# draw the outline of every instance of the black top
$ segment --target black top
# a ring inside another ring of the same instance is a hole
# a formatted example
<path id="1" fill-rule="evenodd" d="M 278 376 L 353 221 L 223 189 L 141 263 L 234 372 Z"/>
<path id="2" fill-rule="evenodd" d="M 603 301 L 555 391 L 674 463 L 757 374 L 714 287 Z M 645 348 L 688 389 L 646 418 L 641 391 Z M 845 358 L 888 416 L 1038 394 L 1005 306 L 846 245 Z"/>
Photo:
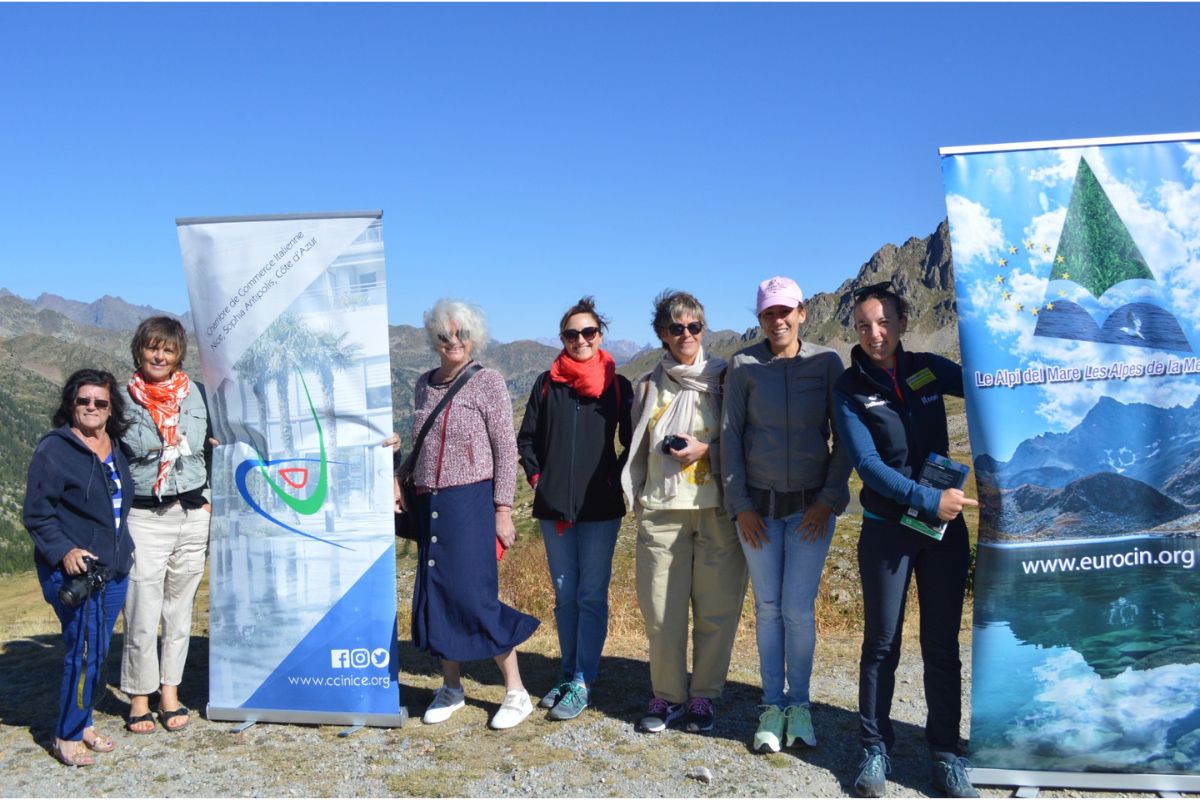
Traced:
<path id="1" fill-rule="evenodd" d="M 597 399 L 581 398 L 569 385 L 549 380 L 549 372 L 543 372 L 532 387 L 517 441 L 520 462 L 530 482 L 537 476 L 533 513 L 534 518 L 574 521 L 597 521 L 623 517 L 625 506 L 620 484 L 620 476 L 632 436 L 632 388 L 628 379 L 619 375 Z M 615 441 L 619 437 L 623 450 L 619 459 L 615 453 Z"/>

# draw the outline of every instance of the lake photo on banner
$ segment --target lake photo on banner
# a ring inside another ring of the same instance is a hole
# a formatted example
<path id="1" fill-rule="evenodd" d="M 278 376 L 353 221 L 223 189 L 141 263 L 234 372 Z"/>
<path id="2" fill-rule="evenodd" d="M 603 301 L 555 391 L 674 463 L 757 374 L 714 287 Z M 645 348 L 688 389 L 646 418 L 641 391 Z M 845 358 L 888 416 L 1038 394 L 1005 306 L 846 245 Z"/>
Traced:
<path id="1" fill-rule="evenodd" d="M 980 546 L 975 590 L 974 663 L 1007 664 L 1006 670 L 974 670 L 971 755 L 991 766 L 1013 769 L 1181 774 L 1195 772 L 1200 764 L 1200 639 L 1194 601 L 1196 590 L 1196 551 L 1200 538 L 1158 534 L 1045 545 Z"/>

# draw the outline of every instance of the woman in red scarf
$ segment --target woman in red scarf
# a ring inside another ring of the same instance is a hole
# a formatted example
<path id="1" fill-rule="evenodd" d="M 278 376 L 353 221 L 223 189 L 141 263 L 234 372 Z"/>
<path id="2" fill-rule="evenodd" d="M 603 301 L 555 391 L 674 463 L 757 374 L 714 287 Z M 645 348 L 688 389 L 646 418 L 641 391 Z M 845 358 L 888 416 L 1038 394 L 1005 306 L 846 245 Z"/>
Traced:
<path id="1" fill-rule="evenodd" d="M 560 339 L 565 346 L 548 371 L 539 376 L 532 388 L 517 441 L 521 463 L 535 492 L 533 514 L 540 522 L 555 593 L 555 615 L 562 660 L 561 680 L 540 702 L 552 719 L 574 719 L 588 706 L 608 628 L 608 588 L 616 539 L 625 508 L 619 481 L 626 454 L 617 459 L 614 442 L 618 435 L 626 453 L 631 439 L 632 387 L 627 379 L 616 374 L 614 358 L 601 348 L 607 321 L 595 310 L 593 298 L 587 296 L 566 311 L 560 322 Z"/>
<path id="2" fill-rule="evenodd" d="M 120 688 L 130 696 L 129 732 L 146 735 L 155 731 L 155 717 L 150 708 L 150 694 L 159 691 L 158 720 L 167 731 L 178 731 L 190 722 L 189 709 L 177 697 L 190 642 L 193 603 L 204 569 L 211 511 L 208 482 L 210 428 L 202 389 L 181 369 L 187 346 L 186 331 L 177 319 L 159 315 L 141 322 L 130 345 L 136 370 L 126 387 L 126 420 L 130 427 L 124 439 L 133 479 L 133 505 L 127 522 L 136 547 L 125 606 L 125 632 Z M 161 653 L 158 638 L 160 621 L 162 628 Z"/>

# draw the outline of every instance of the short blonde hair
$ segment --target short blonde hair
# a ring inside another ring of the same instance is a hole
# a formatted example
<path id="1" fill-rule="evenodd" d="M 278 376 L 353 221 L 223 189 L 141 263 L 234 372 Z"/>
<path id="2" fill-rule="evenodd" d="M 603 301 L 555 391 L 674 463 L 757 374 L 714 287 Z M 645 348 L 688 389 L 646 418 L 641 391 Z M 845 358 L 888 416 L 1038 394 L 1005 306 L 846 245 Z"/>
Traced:
<path id="1" fill-rule="evenodd" d="M 457 299 L 441 298 L 424 315 L 424 326 L 431 349 L 436 352 L 439 342 L 439 336 L 450 337 L 451 321 L 457 324 L 459 341 L 472 341 L 475 355 L 482 353 L 489 341 L 488 327 L 485 315 L 477 306 Z"/>

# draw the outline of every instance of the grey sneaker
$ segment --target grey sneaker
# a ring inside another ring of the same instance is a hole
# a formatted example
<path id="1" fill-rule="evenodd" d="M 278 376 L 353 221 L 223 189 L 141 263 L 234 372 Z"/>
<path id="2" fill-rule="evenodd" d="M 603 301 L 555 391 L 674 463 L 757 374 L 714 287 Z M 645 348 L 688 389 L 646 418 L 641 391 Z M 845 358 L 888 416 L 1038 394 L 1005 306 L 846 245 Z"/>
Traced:
<path id="1" fill-rule="evenodd" d="M 683 703 L 672 704 L 663 698 L 654 696 L 649 703 L 646 715 L 639 720 L 637 727 L 641 731 L 649 733 L 659 733 L 684 716 L 686 710 Z"/>
<path id="2" fill-rule="evenodd" d="M 589 698 L 588 688 L 578 682 L 572 681 L 567 686 L 556 705 L 549 711 L 548 718 L 555 720 L 566 720 L 573 719 L 580 715 L 587 706 Z"/>
<path id="3" fill-rule="evenodd" d="M 951 753 L 935 753 L 932 768 L 932 776 L 934 788 L 944 796 L 952 798 L 977 798 L 981 796 L 972 784 L 966 771 L 970 766 L 969 761 Z"/>
<path id="4" fill-rule="evenodd" d="M 891 771 L 890 759 L 880 745 L 873 745 L 863 751 L 863 758 L 859 765 L 853 788 L 855 793 L 858 797 L 871 798 L 883 797 L 886 789 L 886 777 Z"/>
<path id="5" fill-rule="evenodd" d="M 562 698 L 571 682 L 570 678 L 563 678 L 562 681 L 541 698 L 538 704 L 539 708 L 550 709 L 555 707 Z"/>

